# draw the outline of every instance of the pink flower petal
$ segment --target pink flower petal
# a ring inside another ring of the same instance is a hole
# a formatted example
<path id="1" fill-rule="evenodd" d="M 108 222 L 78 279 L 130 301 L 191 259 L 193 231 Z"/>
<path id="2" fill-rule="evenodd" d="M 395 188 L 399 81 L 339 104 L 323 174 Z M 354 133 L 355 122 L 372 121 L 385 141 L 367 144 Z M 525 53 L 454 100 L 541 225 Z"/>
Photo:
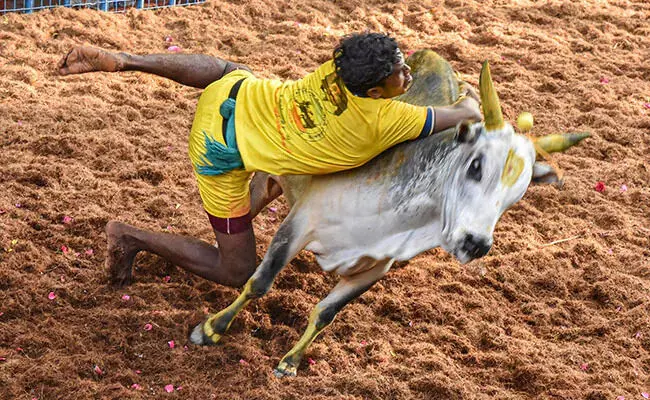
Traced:
<path id="1" fill-rule="evenodd" d="M 164 389 L 167 393 L 170 393 L 174 391 L 174 386 L 171 384 L 169 384 L 165 386 Z"/>
<path id="2" fill-rule="evenodd" d="M 181 50 L 181 48 L 179 46 L 173 45 L 167 48 L 168 51 L 173 52 L 180 52 Z"/>
<path id="3" fill-rule="evenodd" d="M 646 392 L 642 392 L 641 394 L 643 398 L 648 399 L 650 399 L 650 394 Z"/>
<path id="4" fill-rule="evenodd" d="M 4 315 L 4 312 L 0 312 L 0 316 Z"/>
<path id="5" fill-rule="evenodd" d="M 152 324 L 151 324 L 148 323 L 144 325 L 144 330 L 147 331 L 151 331 L 153 327 Z"/>
<path id="6" fill-rule="evenodd" d="M 62 220 L 63 223 L 65 224 L 69 224 L 71 223 L 73 219 L 72 218 L 68 216 L 64 216 Z"/>
<path id="7" fill-rule="evenodd" d="M 63 245 L 62 244 L 61 248 L 60 248 L 63 254 L 67 254 L 69 252 L 69 248 L 67 246 Z"/>
<path id="8" fill-rule="evenodd" d="M 21 203 L 16 203 L 15 206 L 17 208 L 21 208 L 22 207 Z"/>
<path id="9" fill-rule="evenodd" d="M 583 363 L 580 365 L 580 369 L 583 371 L 587 371 L 589 367 L 588 364 L 589 363 Z"/>
<path id="10" fill-rule="evenodd" d="M 622 186 L 621 184 L 620 191 L 624 193 L 625 191 L 626 193 L 628 189 L 627 185 L 623 184 Z"/>
<path id="11" fill-rule="evenodd" d="M 131 388 L 135 390 L 141 390 L 142 388 L 139 384 L 135 383 L 131 385 Z"/>
<path id="12" fill-rule="evenodd" d="M 179 386 L 175 389 L 178 391 L 182 390 L 183 387 L 181 386 Z"/>
<path id="13" fill-rule="evenodd" d="M 131 299 L 130 295 L 126 294 L 125 294 L 120 298 L 125 301 L 129 301 Z"/>
<path id="14" fill-rule="evenodd" d="M 86 249 L 85 251 L 85 255 L 92 256 L 94 253 L 93 249 Z"/>
<path id="15" fill-rule="evenodd" d="M 642 335 L 641 332 L 636 332 L 635 337 L 635 338 L 640 339 Z"/>
<path id="16" fill-rule="evenodd" d="M 5 362 L 6 360 L 6 358 L 4 357 L 0 357 L 0 362 Z"/>
<path id="17" fill-rule="evenodd" d="M 165 42 L 169 43 L 173 42 L 173 40 L 172 36 L 169 36 L 169 35 L 165 37 L 164 40 Z"/>
<path id="18" fill-rule="evenodd" d="M 93 370 L 96 374 L 100 376 L 104 374 L 104 373 L 98 365 L 95 365 L 93 369 Z"/>
<path id="19" fill-rule="evenodd" d="M 277 208 L 275 207 L 269 207 L 269 211 L 274 213 L 277 212 Z"/>
<path id="20" fill-rule="evenodd" d="M 360 342 L 361 346 L 365 346 L 367 345 L 367 341 L 363 340 Z"/>
<path id="21" fill-rule="evenodd" d="M 6 210 L 2 209 L 0 209 L 0 215 L 2 215 L 6 213 Z"/>
<path id="22" fill-rule="evenodd" d="M 175 344 L 174 340 L 171 340 L 167 342 L 168 346 L 172 349 L 175 348 Z"/>
<path id="23" fill-rule="evenodd" d="M 646 109 L 650 109 L 650 103 L 644 103 L 644 105 L 643 105 Z"/>
<path id="24" fill-rule="evenodd" d="M 163 280 L 165 283 L 169 283 L 171 279 L 171 277 L 169 276 L 165 276 L 163 279 Z"/>
<path id="25" fill-rule="evenodd" d="M 603 78 L 600 78 L 599 82 L 602 84 L 606 84 L 610 82 L 611 81 L 607 78 L 605 77 L 601 77 Z"/>
<path id="26" fill-rule="evenodd" d="M 249 363 L 243 359 L 241 359 L 240 358 L 239 363 L 243 365 L 247 365 Z"/>
<path id="27" fill-rule="evenodd" d="M 16 352 L 23 352 L 23 348 L 19 347 L 17 347 L 16 350 Z"/>
<path id="28" fill-rule="evenodd" d="M 316 361 L 311 358 L 308 358 L 308 361 L 309 365 L 315 365 L 316 363 Z"/>
<path id="29" fill-rule="evenodd" d="M 625 397 L 623 396 L 617 396 L 616 400 L 625 400 Z"/>
<path id="30" fill-rule="evenodd" d="M 189 351 L 189 349 L 187 345 L 184 345 L 183 347 L 184 351 Z"/>
<path id="31" fill-rule="evenodd" d="M 600 181 L 598 181 L 594 187 L 594 188 L 597 192 L 602 193 L 604 192 L 606 188 L 604 182 Z"/>
<path id="32" fill-rule="evenodd" d="M 140 374 L 143 372 L 140 370 L 135 370 L 135 373 L 139 375 Z"/>
<path id="33" fill-rule="evenodd" d="M 57 297 L 55 293 L 52 291 L 53 292 L 49 292 L 48 297 L 49 300 L 53 300 Z"/>

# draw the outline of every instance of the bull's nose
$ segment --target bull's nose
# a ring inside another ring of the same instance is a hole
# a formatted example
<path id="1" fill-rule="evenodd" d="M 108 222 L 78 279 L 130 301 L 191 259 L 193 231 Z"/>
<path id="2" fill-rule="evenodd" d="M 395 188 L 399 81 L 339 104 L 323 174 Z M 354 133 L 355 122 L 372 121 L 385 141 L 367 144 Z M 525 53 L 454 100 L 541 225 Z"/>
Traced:
<path id="1" fill-rule="evenodd" d="M 463 244 L 462 248 L 472 259 L 479 258 L 486 255 L 490 250 L 492 245 L 491 241 L 485 238 L 481 237 L 477 237 L 471 234 L 466 234 Z"/>

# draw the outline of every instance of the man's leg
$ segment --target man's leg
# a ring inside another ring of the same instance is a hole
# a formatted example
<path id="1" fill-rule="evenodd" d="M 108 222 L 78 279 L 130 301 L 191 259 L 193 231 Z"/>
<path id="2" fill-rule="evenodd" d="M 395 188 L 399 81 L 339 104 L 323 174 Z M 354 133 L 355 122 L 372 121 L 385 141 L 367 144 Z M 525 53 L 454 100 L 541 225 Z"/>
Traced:
<path id="1" fill-rule="evenodd" d="M 62 75 L 66 75 L 100 71 L 107 72 L 130 71 L 140 71 L 171 79 L 181 84 L 198 88 L 204 88 L 233 70 L 241 69 L 250 70 L 247 66 L 228 61 L 217 57 L 197 54 L 155 54 L 142 56 L 125 53 L 109 52 L 101 49 L 90 47 L 75 47 L 64 57 L 58 62 L 58 72 Z"/>
<path id="2" fill-rule="evenodd" d="M 186 270 L 204 278 L 226 286 L 239 287 L 243 285 L 253 273 L 256 267 L 256 257 L 255 238 L 253 233 L 252 224 L 243 232 L 234 234 L 225 234 L 215 230 L 218 247 L 213 246 L 203 241 L 190 237 L 165 233 L 158 233 L 142 230 L 129 225 L 114 221 L 110 221 L 106 227 L 107 240 L 108 244 L 106 264 L 110 272 L 112 283 L 121 286 L 131 284 L 132 276 L 132 265 L 136 255 L 140 251 L 146 251 L 156 254 L 170 262 Z"/>

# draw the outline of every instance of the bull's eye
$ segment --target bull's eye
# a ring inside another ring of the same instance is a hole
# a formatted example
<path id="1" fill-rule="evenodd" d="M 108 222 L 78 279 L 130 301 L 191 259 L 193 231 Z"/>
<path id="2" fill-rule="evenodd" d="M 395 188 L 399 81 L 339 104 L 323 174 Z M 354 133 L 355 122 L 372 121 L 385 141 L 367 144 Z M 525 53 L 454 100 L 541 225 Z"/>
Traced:
<path id="1" fill-rule="evenodd" d="M 478 182 L 480 182 L 482 177 L 482 155 L 477 156 L 479 157 L 474 158 L 470 164 L 470 165 L 467 172 L 467 177 Z"/>

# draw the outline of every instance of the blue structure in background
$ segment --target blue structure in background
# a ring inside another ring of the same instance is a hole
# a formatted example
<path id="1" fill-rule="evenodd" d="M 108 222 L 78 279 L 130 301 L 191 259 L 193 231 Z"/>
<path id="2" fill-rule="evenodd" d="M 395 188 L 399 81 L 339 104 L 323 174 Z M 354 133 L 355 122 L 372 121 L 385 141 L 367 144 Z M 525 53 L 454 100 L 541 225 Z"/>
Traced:
<path id="1" fill-rule="evenodd" d="M 58 7 L 83 8 L 89 8 L 104 11 L 119 12 L 123 12 L 130 8 L 145 9 L 156 9 L 175 6 L 182 6 L 202 3 L 206 0 L 0 0 L 0 15 L 12 12 L 30 13 L 40 10 Z"/>

